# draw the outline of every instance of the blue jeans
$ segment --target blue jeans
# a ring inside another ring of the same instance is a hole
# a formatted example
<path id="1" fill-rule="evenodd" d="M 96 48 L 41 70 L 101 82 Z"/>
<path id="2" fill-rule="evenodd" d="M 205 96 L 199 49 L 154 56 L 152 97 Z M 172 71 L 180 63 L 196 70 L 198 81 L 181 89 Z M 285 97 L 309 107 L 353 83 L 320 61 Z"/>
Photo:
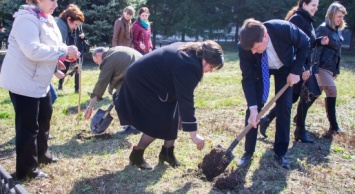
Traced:
<path id="1" fill-rule="evenodd" d="M 56 100 L 58 96 L 56 91 L 53 85 L 54 84 L 50 84 L 50 94 L 51 104 L 53 105 Z"/>

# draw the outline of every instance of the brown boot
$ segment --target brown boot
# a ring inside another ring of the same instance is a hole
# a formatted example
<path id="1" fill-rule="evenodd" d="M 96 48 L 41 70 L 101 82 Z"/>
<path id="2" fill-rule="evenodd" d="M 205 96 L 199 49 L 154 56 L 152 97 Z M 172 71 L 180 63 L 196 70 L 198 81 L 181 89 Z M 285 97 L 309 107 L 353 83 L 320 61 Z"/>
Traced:
<path id="1" fill-rule="evenodd" d="M 169 163 L 173 168 L 180 166 L 182 164 L 175 158 L 174 151 L 174 146 L 168 147 L 170 148 L 164 148 L 166 147 L 162 146 L 162 149 L 159 155 L 159 163 L 162 164 L 164 163 L 164 161 Z"/>
<path id="2" fill-rule="evenodd" d="M 143 149 L 136 149 L 136 146 L 134 146 L 131 153 L 129 157 L 130 163 L 130 165 L 136 166 L 142 170 L 150 170 L 153 168 L 144 160 L 143 155 L 145 150 Z"/>

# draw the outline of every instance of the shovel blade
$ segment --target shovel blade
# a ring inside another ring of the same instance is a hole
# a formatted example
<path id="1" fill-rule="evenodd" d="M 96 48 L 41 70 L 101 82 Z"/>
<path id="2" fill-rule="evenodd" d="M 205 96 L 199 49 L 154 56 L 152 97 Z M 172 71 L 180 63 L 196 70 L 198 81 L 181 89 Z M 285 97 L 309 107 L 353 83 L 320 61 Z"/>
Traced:
<path id="1" fill-rule="evenodd" d="M 93 117 L 91 121 L 90 127 L 92 132 L 95 134 L 99 134 L 104 132 L 108 127 L 113 119 L 113 117 L 108 113 L 107 115 L 107 111 L 101 110 L 103 109 L 98 109 L 98 110 L 94 116 Z M 105 115 L 106 113 L 106 117 Z"/>
<path id="2" fill-rule="evenodd" d="M 227 149 L 226 149 L 221 146 L 217 146 L 217 148 L 215 148 L 208 154 L 204 157 L 201 166 L 203 172 L 206 176 L 207 180 L 211 180 L 215 177 L 223 173 L 228 166 L 233 160 L 234 156 L 231 152 L 227 152 Z"/>

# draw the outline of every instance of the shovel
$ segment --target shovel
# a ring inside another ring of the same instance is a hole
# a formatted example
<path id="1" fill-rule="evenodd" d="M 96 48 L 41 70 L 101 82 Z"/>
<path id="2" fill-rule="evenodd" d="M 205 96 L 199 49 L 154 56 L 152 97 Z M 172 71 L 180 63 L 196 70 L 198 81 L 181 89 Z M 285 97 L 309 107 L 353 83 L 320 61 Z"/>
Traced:
<path id="1" fill-rule="evenodd" d="M 113 119 L 113 118 L 110 114 L 110 112 L 114 106 L 115 105 L 111 104 L 106 111 L 99 109 L 93 117 L 91 121 L 90 127 L 92 132 L 95 134 L 99 134 L 104 132 L 108 127 Z"/>
<path id="2" fill-rule="evenodd" d="M 207 180 L 210 180 L 222 173 L 223 173 L 228 166 L 234 158 L 234 156 L 232 153 L 233 149 L 237 146 L 241 139 L 249 132 L 251 128 L 253 128 L 251 124 L 248 124 L 242 131 L 234 140 L 227 149 L 226 149 L 219 145 L 203 158 L 203 162 L 202 162 L 200 167 L 201 167 L 203 172 L 206 176 Z M 289 86 L 290 85 L 286 84 L 264 107 L 258 114 L 257 117 L 258 121 L 273 104 L 284 92 Z"/>

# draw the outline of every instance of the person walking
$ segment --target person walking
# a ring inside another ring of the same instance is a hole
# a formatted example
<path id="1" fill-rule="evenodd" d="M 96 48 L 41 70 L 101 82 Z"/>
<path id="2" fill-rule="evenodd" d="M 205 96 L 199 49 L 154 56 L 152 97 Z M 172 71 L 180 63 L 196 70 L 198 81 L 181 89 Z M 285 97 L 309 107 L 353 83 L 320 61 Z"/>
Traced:
<path id="1" fill-rule="evenodd" d="M 194 90 L 202 78 L 204 73 L 211 72 L 215 69 L 223 68 L 224 60 L 222 48 L 214 41 L 207 40 L 202 42 L 175 43 L 155 50 L 132 64 L 127 71 L 126 76 L 122 84 L 118 98 L 115 102 L 115 107 L 118 113 L 121 125 L 132 125 L 143 133 L 137 145 L 133 147 L 132 151 L 129 157 L 130 164 L 144 170 L 153 169 L 145 160 L 143 156 L 146 148 L 156 139 L 163 139 L 164 141 L 159 157 L 159 163 L 167 162 L 173 167 L 179 166 L 180 162 L 175 158 L 174 151 L 179 125 L 185 131 L 189 132 L 192 140 L 200 151 L 204 146 L 205 139 L 197 133 L 197 121 L 195 117 L 194 98 Z"/>
<path id="2" fill-rule="evenodd" d="M 342 133 L 345 131 L 339 127 L 336 116 L 336 110 L 337 88 L 335 82 L 340 72 L 341 45 L 344 39 L 343 38 L 340 31 L 346 27 L 346 23 L 344 18 L 347 13 L 346 9 L 343 5 L 338 2 L 335 2 L 330 5 L 328 9 L 325 17 L 325 21 L 317 28 L 316 33 L 316 37 L 328 36 L 330 40 L 328 45 L 322 45 L 318 48 L 316 56 L 315 73 L 317 80 L 321 90 L 325 92 L 326 96 L 325 101 L 325 107 L 327 115 L 328 120 L 330 124 L 329 129 L 325 136 L 329 137 L 335 134 Z"/>
<path id="3" fill-rule="evenodd" d="M 307 59 L 310 47 L 309 43 L 309 39 L 305 33 L 290 22 L 282 20 L 270 20 L 263 23 L 253 19 L 247 19 L 244 22 L 240 32 L 240 42 L 238 43 L 240 63 L 240 67 L 242 72 L 242 84 L 248 107 L 246 114 L 246 126 L 249 122 L 253 127 L 246 136 L 245 145 L 245 153 L 239 161 L 237 166 L 245 166 L 249 164 L 255 151 L 257 136 L 257 126 L 259 122 L 257 115 L 267 100 L 270 86 L 269 76 L 274 74 L 275 84 L 275 92 L 277 92 L 287 83 L 290 87 L 299 82 L 303 65 Z M 276 103 L 276 131 L 274 147 L 275 158 L 279 165 L 286 169 L 290 169 L 290 164 L 285 156 L 287 152 L 289 143 L 290 123 L 290 117 L 292 102 L 292 88 L 288 88 L 280 97 Z"/>

